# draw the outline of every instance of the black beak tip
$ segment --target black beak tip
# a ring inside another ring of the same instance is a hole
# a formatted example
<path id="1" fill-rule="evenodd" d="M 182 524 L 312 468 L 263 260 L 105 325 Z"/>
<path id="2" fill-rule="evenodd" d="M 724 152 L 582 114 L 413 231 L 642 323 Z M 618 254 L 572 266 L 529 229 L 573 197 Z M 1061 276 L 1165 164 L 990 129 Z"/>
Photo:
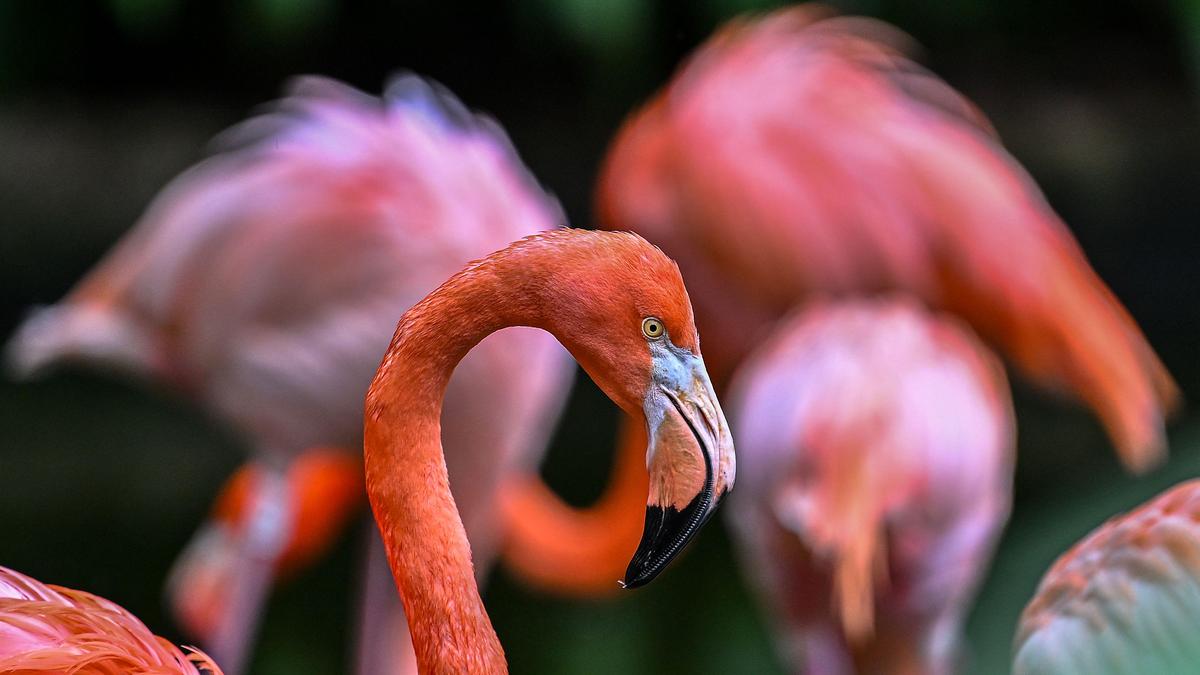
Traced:
<path id="1" fill-rule="evenodd" d="M 622 589 L 634 589 L 642 587 L 646 585 L 656 577 L 664 565 L 656 570 L 650 567 L 646 564 L 646 560 L 639 559 L 636 555 L 627 568 L 624 579 L 621 583 Z"/>
<path id="2" fill-rule="evenodd" d="M 625 580 L 619 585 L 626 589 L 638 589 L 654 580 L 666 566 L 666 561 L 658 566 L 649 565 L 652 558 L 653 550 L 644 550 L 642 546 L 638 546 L 637 551 L 634 555 L 634 560 L 629 561 L 629 567 L 625 569 Z"/>
<path id="3" fill-rule="evenodd" d="M 648 506 L 642 539 L 627 569 L 622 586 L 626 589 L 640 588 L 652 582 L 682 550 L 712 513 L 711 496 L 703 491 L 681 511 L 673 507 Z"/>
<path id="4" fill-rule="evenodd" d="M 629 590 L 639 588 L 649 583 L 654 577 L 649 575 L 641 576 L 635 576 L 627 571 L 626 580 L 619 582 L 622 589 Z"/>

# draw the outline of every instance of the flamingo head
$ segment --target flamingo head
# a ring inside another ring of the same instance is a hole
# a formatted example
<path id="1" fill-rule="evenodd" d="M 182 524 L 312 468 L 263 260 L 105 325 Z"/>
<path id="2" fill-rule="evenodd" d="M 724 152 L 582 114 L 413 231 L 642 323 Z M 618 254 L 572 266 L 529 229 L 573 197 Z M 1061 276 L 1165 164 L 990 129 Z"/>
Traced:
<path id="1" fill-rule="evenodd" d="M 728 425 L 700 355 L 672 341 L 668 329 L 656 327 L 663 322 L 655 316 L 648 316 L 642 324 L 651 358 L 650 386 L 645 391 L 641 409 L 647 428 L 647 467 L 650 475 L 646 519 L 642 539 L 625 575 L 624 588 L 634 588 L 648 583 L 668 564 L 713 513 L 733 484 L 735 469 L 733 445 Z"/>
<path id="2" fill-rule="evenodd" d="M 648 442 L 646 460 L 650 478 L 644 534 L 627 570 L 623 585 L 627 588 L 642 586 L 657 576 L 708 520 L 733 484 L 735 469 L 734 449 L 728 425 L 703 362 L 689 299 L 677 266 L 666 255 L 640 237 L 627 233 L 595 232 L 581 238 L 589 245 L 577 250 L 579 265 L 565 265 L 562 277 L 550 290 L 556 310 L 544 319 L 545 327 L 557 336 L 605 393 L 636 419 L 645 420 Z"/>

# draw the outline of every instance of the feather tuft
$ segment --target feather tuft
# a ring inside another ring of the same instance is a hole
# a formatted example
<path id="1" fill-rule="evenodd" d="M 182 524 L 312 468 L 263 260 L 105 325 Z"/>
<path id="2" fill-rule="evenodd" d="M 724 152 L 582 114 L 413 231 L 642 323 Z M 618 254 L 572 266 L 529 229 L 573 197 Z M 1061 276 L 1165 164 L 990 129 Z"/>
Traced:
<path id="1" fill-rule="evenodd" d="M 200 675 L 204 672 L 221 675 L 221 669 L 206 655 L 195 649 L 182 650 L 154 634 L 137 618 L 116 604 L 89 593 L 44 584 L 12 570 L 0 566 L 0 673 L 7 675 L 32 675 L 36 673 L 64 673 L 82 675 L 114 675 L 133 674 L 156 675 Z"/>

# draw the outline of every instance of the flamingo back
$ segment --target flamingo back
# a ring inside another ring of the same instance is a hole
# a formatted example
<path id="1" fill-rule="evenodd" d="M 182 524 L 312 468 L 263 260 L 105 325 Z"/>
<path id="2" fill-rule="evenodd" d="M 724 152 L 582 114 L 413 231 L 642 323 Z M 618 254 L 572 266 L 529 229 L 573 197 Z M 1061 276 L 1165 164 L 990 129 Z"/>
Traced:
<path id="1" fill-rule="evenodd" d="M 729 24 L 691 57 L 664 91 L 627 121 L 610 149 L 599 185 L 600 222 L 611 228 L 634 228 L 678 260 L 695 293 L 696 313 L 713 368 L 727 375 L 784 312 L 813 293 L 858 294 L 900 289 L 959 315 L 1038 383 L 1073 392 L 1097 412 L 1128 466 L 1143 470 L 1159 459 L 1164 448 L 1163 417 L 1178 398 L 1174 383 L 1128 314 L 1090 267 L 1076 242 L 1029 176 L 1000 143 L 984 117 L 968 100 L 904 55 L 904 36 L 882 23 L 863 19 L 826 18 L 824 12 L 803 6 Z"/>
<path id="2" fill-rule="evenodd" d="M 1053 564 L 1022 614 L 1017 631 L 1013 672 L 1017 675 L 1053 674 L 1107 675 L 1145 673 L 1179 674 L 1194 672 L 1200 656 L 1194 629 L 1200 622 L 1200 481 L 1191 480 L 1175 487 L 1129 513 L 1115 517 L 1085 537 Z"/>
<path id="3" fill-rule="evenodd" d="M 10 356 L 26 371 L 60 359 L 78 358 L 92 363 L 109 361 L 155 375 L 192 393 L 266 451 L 287 454 L 318 446 L 359 446 L 362 397 L 400 314 L 466 263 L 520 237 L 561 225 L 562 209 L 535 182 L 496 123 L 470 111 L 442 87 L 407 74 L 394 80 L 381 100 L 326 78 L 296 79 L 285 97 L 262 114 L 226 132 L 218 141 L 219 153 L 175 179 L 156 199 L 136 226 L 63 302 L 32 318 L 10 345 Z M 554 341 L 516 330 L 495 339 L 529 358 L 567 364 Z"/>
<path id="4" fill-rule="evenodd" d="M 728 512 L 750 575 L 781 622 L 781 639 L 798 670 L 823 664 L 816 672 L 847 672 L 892 663 L 880 672 L 903 672 L 902 664 L 918 663 L 917 672 L 946 672 L 953 662 L 963 618 L 1010 509 L 1013 463 L 1013 418 L 1004 375 L 995 358 L 958 323 L 926 312 L 912 300 L 892 299 L 815 305 L 788 319 L 739 371 L 732 388 L 740 461 L 740 483 Z"/>

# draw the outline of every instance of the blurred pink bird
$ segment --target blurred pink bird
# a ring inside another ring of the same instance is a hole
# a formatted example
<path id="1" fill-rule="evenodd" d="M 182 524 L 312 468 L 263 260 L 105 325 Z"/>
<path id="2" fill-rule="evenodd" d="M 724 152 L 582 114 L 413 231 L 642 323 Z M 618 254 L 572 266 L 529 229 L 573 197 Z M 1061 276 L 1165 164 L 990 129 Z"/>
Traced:
<path id="1" fill-rule="evenodd" d="M 602 171 L 597 198 L 603 226 L 637 231 L 679 261 L 696 303 L 696 315 L 715 378 L 726 378 L 780 316 L 815 292 L 851 296 L 898 288 L 961 317 L 1037 383 L 1073 393 L 1096 411 L 1128 467 L 1139 472 L 1161 460 L 1164 450 L 1164 414 L 1178 399 L 1175 385 L 1134 322 L 1088 264 L 1080 248 L 1027 173 L 1004 148 L 981 113 L 959 93 L 903 55 L 906 37 L 884 23 L 860 18 L 828 18 L 822 9 L 802 6 L 728 24 L 691 56 L 667 88 L 627 121 L 615 139 Z"/>
<path id="2" fill-rule="evenodd" d="M 7 675 L 26 675 L 64 673 L 75 675 L 186 675 L 221 675 L 221 670 L 203 652 L 182 649 L 155 635 L 137 618 L 116 604 L 89 593 L 45 584 L 7 568 L 0 567 L 0 673 Z"/>
<path id="3" fill-rule="evenodd" d="M 260 467 L 225 613 L 205 645 L 229 673 L 240 673 L 276 560 L 291 536 L 286 474 L 293 459 L 310 447 L 336 447 L 360 455 L 364 395 L 401 313 L 468 262 L 523 236 L 553 229 L 564 220 L 560 208 L 536 183 L 495 121 L 469 112 L 449 91 L 410 75 L 393 80 L 381 101 L 327 78 L 300 78 L 273 109 L 227 132 L 223 152 L 188 171 L 164 189 L 132 231 L 60 304 L 38 312 L 24 324 L 10 346 L 11 361 L 25 374 L 64 360 L 111 366 L 165 381 L 187 393 L 246 438 Z M 444 406 L 444 439 L 454 494 L 481 574 L 489 569 L 501 528 L 494 502 L 502 476 L 532 470 L 544 449 L 574 367 L 552 337 L 531 329 L 514 329 L 487 339 L 458 366 Z M 362 673 L 413 672 L 411 646 L 381 644 L 398 634 L 367 619 Z M 368 616 L 400 611 L 379 542 L 366 596 Z"/>
<path id="4" fill-rule="evenodd" d="M 1020 618 L 1014 649 L 1013 675 L 1123 675 L 1195 673 L 1200 659 L 1200 643 L 1196 638 L 1196 628 L 1200 623 L 1200 481 L 1192 480 L 1174 487 L 1131 512 L 1112 518 L 1070 549 L 1051 566 Z"/>
<path id="5" fill-rule="evenodd" d="M 967 329 L 944 316 L 931 315 L 912 300 L 882 299 L 815 305 L 786 321 L 739 370 L 731 386 L 731 409 L 739 451 L 739 485 L 727 516 L 744 560 L 744 570 L 775 617 L 778 641 L 794 672 L 807 673 L 954 673 L 962 624 L 1010 510 L 1014 452 L 1014 421 L 1002 365 Z"/>

